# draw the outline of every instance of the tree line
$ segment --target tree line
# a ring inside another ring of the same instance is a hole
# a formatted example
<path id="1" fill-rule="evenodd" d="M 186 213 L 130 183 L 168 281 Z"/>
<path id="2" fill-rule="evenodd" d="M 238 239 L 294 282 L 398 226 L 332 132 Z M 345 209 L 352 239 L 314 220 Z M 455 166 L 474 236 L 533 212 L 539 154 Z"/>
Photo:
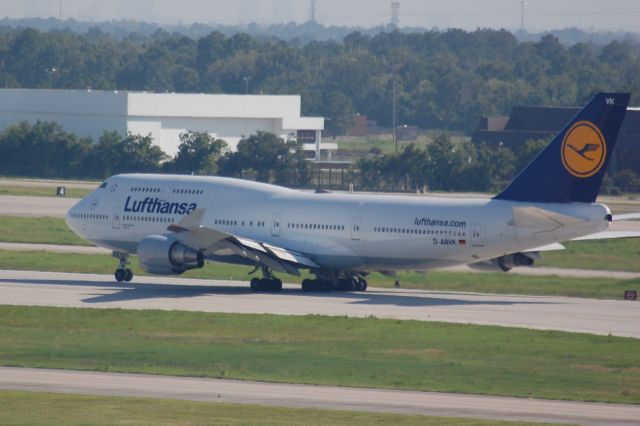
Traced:
<path id="1" fill-rule="evenodd" d="M 226 142 L 203 133 L 189 131 L 180 135 L 179 151 L 171 158 L 154 144 L 150 136 L 121 135 L 116 132 L 105 132 L 95 143 L 89 138 L 80 138 L 63 130 L 57 123 L 39 121 L 33 124 L 22 122 L 11 126 L 0 133 L 0 175 L 46 178 L 63 178 L 102 179 L 118 173 L 166 173 L 216 175 L 249 179 L 291 187 L 310 188 L 314 186 L 312 165 L 294 140 L 285 140 L 271 133 L 260 132 L 242 139 L 234 152 L 230 151 Z M 371 155 L 358 161 L 350 172 L 352 181 L 356 190 L 377 191 L 468 191 L 497 192 L 513 179 L 514 175 L 523 169 L 546 144 L 549 140 L 531 140 L 514 151 L 505 146 L 476 145 L 469 142 L 454 143 L 445 135 L 440 135 L 424 148 L 409 144 L 398 154 Z M 610 193 L 623 192 L 640 192 L 640 179 L 633 171 L 626 169 L 606 178 L 604 190 Z"/>
<path id="2" fill-rule="evenodd" d="M 270 37 L 254 37 L 242 32 L 229 36 L 217 31 L 198 38 L 158 30 L 152 35 L 116 39 L 98 30 L 80 34 L 69 31 L 0 28 L 0 86 L 17 88 L 50 88 L 225 93 L 301 94 L 303 114 L 325 116 L 328 134 L 341 134 L 348 128 L 355 113 L 364 114 L 384 127 L 392 123 L 392 94 L 394 84 L 397 92 L 399 122 L 428 129 L 471 131 L 481 115 L 507 115 L 512 105 L 582 105 L 596 91 L 631 91 L 633 104 L 640 100 L 640 45 L 633 41 L 613 41 L 605 45 L 582 43 L 563 45 L 551 34 L 537 41 L 521 42 L 509 31 L 484 29 L 471 32 L 456 30 L 404 33 L 396 31 L 371 34 L 352 32 L 339 41 L 312 41 L 302 44 Z"/>
<path id="3" fill-rule="evenodd" d="M 106 132 L 95 142 L 90 138 L 81 138 L 64 130 L 58 123 L 38 121 L 33 124 L 21 122 L 8 127 L 0 133 L 0 175 L 51 178 L 103 179 L 109 176 L 121 173 L 164 173 L 218 175 L 258 180 L 288 186 L 306 186 L 310 179 L 310 167 L 296 141 L 282 139 L 271 133 L 261 132 L 242 139 L 234 152 L 230 151 L 226 142 L 207 133 L 189 131 L 180 135 L 180 144 L 176 156 L 170 157 L 154 144 L 151 137 L 131 134 L 122 135 L 115 131 Z"/>

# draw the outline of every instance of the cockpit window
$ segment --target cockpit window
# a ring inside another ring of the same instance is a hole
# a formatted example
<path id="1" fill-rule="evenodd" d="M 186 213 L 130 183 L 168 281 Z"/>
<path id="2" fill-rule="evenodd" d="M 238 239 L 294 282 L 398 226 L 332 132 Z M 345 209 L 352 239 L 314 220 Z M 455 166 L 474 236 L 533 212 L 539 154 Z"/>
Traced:
<path id="1" fill-rule="evenodd" d="M 102 189 L 106 188 L 107 184 L 107 181 L 103 182 L 99 187 L 100 188 L 104 188 Z"/>

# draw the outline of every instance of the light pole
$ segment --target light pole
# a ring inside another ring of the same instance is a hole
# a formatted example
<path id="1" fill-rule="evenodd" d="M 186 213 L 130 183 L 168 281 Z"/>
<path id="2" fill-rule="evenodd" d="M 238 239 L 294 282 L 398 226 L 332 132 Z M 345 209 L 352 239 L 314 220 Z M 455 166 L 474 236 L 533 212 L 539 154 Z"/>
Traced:
<path id="1" fill-rule="evenodd" d="M 248 94 L 249 92 L 249 83 L 251 79 L 251 77 L 249 76 L 244 76 L 243 79 L 245 83 L 245 94 Z"/>

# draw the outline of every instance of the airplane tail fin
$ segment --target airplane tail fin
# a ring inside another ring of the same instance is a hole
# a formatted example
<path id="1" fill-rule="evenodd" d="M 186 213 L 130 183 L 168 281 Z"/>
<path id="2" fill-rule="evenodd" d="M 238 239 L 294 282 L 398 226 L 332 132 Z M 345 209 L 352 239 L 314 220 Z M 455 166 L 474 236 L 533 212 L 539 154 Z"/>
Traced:
<path id="1" fill-rule="evenodd" d="M 497 199 L 528 202 L 594 202 L 598 194 L 606 168 L 613 151 L 620 127 L 626 112 L 630 97 L 629 93 L 598 93 L 593 98 L 503 191 L 493 198 Z"/>

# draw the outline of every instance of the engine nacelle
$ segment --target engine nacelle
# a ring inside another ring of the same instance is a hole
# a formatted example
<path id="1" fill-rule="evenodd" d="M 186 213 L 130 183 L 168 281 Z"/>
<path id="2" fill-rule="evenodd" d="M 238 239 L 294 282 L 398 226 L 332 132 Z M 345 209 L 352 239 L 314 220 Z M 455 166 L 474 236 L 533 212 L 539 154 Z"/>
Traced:
<path id="1" fill-rule="evenodd" d="M 515 267 L 526 266 L 533 266 L 534 262 L 534 259 L 522 253 L 514 253 L 497 258 L 497 263 L 501 270 L 506 272 L 510 270 Z"/>
<path id="2" fill-rule="evenodd" d="M 144 271 L 152 274 L 161 275 L 178 275 L 190 269 L 200 268 L 204 266 L 204 257 L 201 251 L 192 249 L 169 237 L 160 235 L 150 235 L 141 240 L 137 249 L 140 265 Z"/>
<path id="3" fill-rule="evenodd" d="M 528 266 L 532 266 L 535 261 L 533 256 L 521 253 L 514 253 L 512 254 L 506 255 L 486 261 L 470 264 L 469 267 L 473 269 L 488 271 L 496 271 L 500 270 L 506 272 L 510 271 L 513 267 Z"/>

